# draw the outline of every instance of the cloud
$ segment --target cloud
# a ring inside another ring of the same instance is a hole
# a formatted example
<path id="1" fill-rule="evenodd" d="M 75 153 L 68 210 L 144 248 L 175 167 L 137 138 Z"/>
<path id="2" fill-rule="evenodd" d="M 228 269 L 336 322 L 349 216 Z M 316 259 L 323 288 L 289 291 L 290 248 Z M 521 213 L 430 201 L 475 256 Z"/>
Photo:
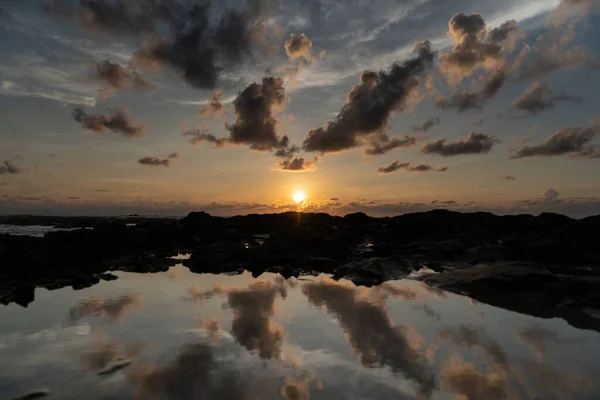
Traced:
<path id="1" fill-rule="evenodd" d="M 334 197 L 333 197 L 328 200 L 332 201 L 340 201 L 340 198 Z"/>
<path id="2" fill-rule="evenodd" d="M 449 34 L 454 43 L 450 52 L 440 54 L 439 60 L 440 68 L 445 75 L 452 81 L 457 81 L 472 73 L 477 68 L 493 69 L 497 68 L 507 51 L 504 46 L 504 42 L 519 31 L 515 20 L 507 21 L 497 28 L 489 31 L 483 18 L 477 13 L 467 15 L 460 13 L 453 16 L 449 22 Z"/>
<path id="3" fill-rule="evenodd" d="M 556 133 L 548 138 L 539 145 L 517 148 L 511 158 L 516 159 L 528 157 L 549 157 L 579 152 L 574 156 L 589 157 L 593 152 L 593 147 L 590 154 L 590 147 L 586 147 L 596 136 L 600 132 L 600 128 L 596 127 L 587 128 L 579 127 L 560 128 Z"/>
<path id="4" fill-rule="evenodd" d="M 215 148 L 220 148 L 224 147 L 228 140 L 228 138 L 218 138 L 213 134 L 203 129 L 189 129 L 182 134 L 185 136 L 191 136 L 191 138 L 187 141 L 191 144 L 196 145 L 203 142 L 213 143 Z"/>
<path id="5" fill-rule="evenodd" d="M 211 11 L 211 2 L 198 0 L 186 2 L 147 0 L 117 0 L 109 3 L 104 0 L 93 0 L 79 1 L 76 7 L 62 0 L 51 0 L 46 2 L 46 9 L 53 14 L 75 20 L 85 29 L 146 38 L 143 47 L 134 56 L 134 65 L 144 67 L 171 66 L 192 86 L 198 88 L 214 88 L 221 71 L 239 64 L 250 55 L 252 40 L 255 30 L 264 26 L 262 1 L 248 1 L 246 10 L 233 9 L 222 11 L 217 19 Z"/>
<path id="6" fill-rule="evenodd" d="M 117 63 L 113 63 L 107 60 L 101 62 L 92 64 L 90 70 L 90 74 L 104 81 L 112 88 L 120 90 L 125 89 L 127 83 L 129 82 L 133 88 L 142 90 L 150 88 L 152 86 L 146 81 L 136 72 L 130 73 L 128 70 Z"/>
<path id="7" fill-rule="evenodd" d="M 370 147 L 365 150 L 365 155 L 379 155 L 384 154 L 393 149 L 398 148 L 405 148 L 413 146 L 417 143 L 418 139 L 416 136 L 412 136 L 406 135 L 402 138 L 394 137 L 390 138 L 386 135 L 384 135 L 379 137 L 376 141 L 370 143 Z"/>
<path id="8" fill-rule="evenodd" d="M 435 379 L 430 366 L 427 361 L 416 349 L 416 345 L 409 334 L 409 328 L 400 326 L 393 326 L 385 307 L 385 296 L 378 299 L 374 298 L 375 291 L 330 281 L 318 281 L 304 285 L 302 290 L 311 305 L 318 307 L 325 307 L 329 313 L 335 315 L 346 333 L 346 337 L 351 346 L 353 351 L 359 354 L 361 363 L 366 367 L 372 367 L 382 365 L 388 366 L 395 372 L 403 374 L 406 378 L 416 382 L 419 386 L 419 392 L 425 397 L 431 394 L 435 386 Z"/>
<path id="9" fill-rule="evenodd" d="M 78 200 L 81 198 L 76 196 L 75 196 L 71 196 L 66 198 L 69 200 Z"/>
<path id="10" fill-rule="evenodd" d="M 143 124 L 135 126 L 135 120 L 129 114 L 127 110 L 120 108 L 116 110 L 113 116 L 110 116 L 105 114 L 89 115 L 81 108 L 75 108 L 73 114 L 73 118 L 77 121 L 81 123 L 84 128 L 99 133 L 105 132 L 108 129 L 116 133 L 120 133 L 129 137 L 138 137 L 143 136 L 145 128 Z"/>
<path id="11" fill-rule="evenodd" d="M 441 124 L 441 120 L 439 116 L 434 118 L 430 118 L 426 120 L 423 124 L 416 126 L 414 126 L 411 128 L 413 132 L 427 132 L 433 127 Z"/>
<path id="12" fill-rule="evenodd" d="M 227 130 L 229 130 L 230 136 L 225 138 L 218 138 L 204 131 L 191 130 L 184 134 L 192 137 L 191 143 L 196 144 L 204 141 L 214 143 L 216 148 L 222 147 L 226 144 L 247 145 L 253 150 L 262 151 L 271 151 L 275 149 L 286 149 L 290 146 L 288 136 L 279 137 L 277 132 L 279 124 L 273 115 L 284 108 L 286 99 L 283 79 L 274 77 L 264 77 L 261 83 L 252 83 L 241 92 L 234 101 L 234 106 L 236 117 L 235 123 L 226 125 Z"/>
<path id="13" fill-rule="evenodd" d="M 416 57 L 399 64 L 393 64 L 389 71 L 374 72 L 370 71 L 363 71 L 360 79 L 360 83 L 351 90 L 344 105 L 334 121 L 329 122 L 324 126 L 311 130 L 303 143 L 304 150 L 310 152 L 333 153 L 360 147 L 368 141 L 371 145 L 375 143 L 389 141 L 386 132 L 388 122 L 393 112 L 405 110 L 408 98 L 418 87 L 420 83 L 418 79 L 432 63 L 435 57 L 429 42 L 420 42 L 415 47 Z"/>
<path id="14" fill-rule="evenodd" d="M 171 167 L 171 162 L 170 158 L 162 159 L 161 159 L 157 157 L 146 156 L 148 157 L 143 157 L 138 160 L 138 163 L 142 165 L 153 166 Z"/>
<path id="15" fill-rule="evenodd" d="M 466 139 L 460 137 L 457 142 L 449 143 L 447 139 L 441 139 L 433 142 L 427 143 L 421 148 L 420 152 L 427 154 L 438 154 L 442 156 L 453 156 L 465 154 L 478 154 L 489 153 L 492 149 L 494 145 L 500 143 L 498 139 L 492 136 L 483 133 L 471 132 Z"/>
<path id="16" fill-rule="evenodd" d="M 10 160 L 5 160 L 3 164 L 4 165 L 0 165 L 0 175 L 5 174 L 18 174 L 22 172 L 21 168 L 19 167 Z"/>
<path id="17" fill-rule="evenodd" d="M 543 194 L 543 198 L 544 200 L 549 202 L 557 200 L 560 194 L 555 189 L 551 188 L 550 189 L 546 189 Z"/>
<path id="18" fill-rule="evenodd" d="M 483 107 L 482 103 L 496 95 L 505 83 L 506 77 L 506 71 L 502 68 L 500 68 L 495 71 L 482 76 L 485 82 L 483 88 L 476 90 L 458 90 L 449 98 L 443 96 L 439 97 L 435 100 L 437 107 L 443 109 L 456 109 L 458 114 L 471 109 L 482 109 Z"/>
<path id="19" fill-rule="evenodd" d="M 377 172 L 384 173 L 389 173 L 397 171 L 401 169 L 404 169 L 410 172 L 428 172 L 432 171 L 439 172 L 444 172 L 448 170 L 448 167 L 441 167 L 436 169 L 430 165 L 422 164 L 417 165 L 412 167 L 411 163 L 399 163 L 398 161 L 394 161 L 389 165 L 385 167 L 380 167 Z"/>
<path id="20" fill-rule="evenodd" d="M 147 41 L 145 45 L 134 57 L 134 64 L 142 67 L 146 66 L 169 65 L 179 72 L 190 85 L 197 88 L 215 88 L 220 71 L 238 64 L 250 54 L 253 27 L 258 25 L 261 11 L 258 6 L 261 2 L 255 1 L 248 4 L 258 7 L 251 10 L 231 10 L 224 12 L 219 20 L 212 27 L 210 21 L 214 20 L 210 14 L 210 2 L 198 3 L 189 11 L 173 17 L 169 21 L 173 32 L 172 37 L 168 38 L 156 34 L 152 40 Z"/>
<path id="21" fill-rule="evenodd" d="M 97 102 L 94 97 L 85 96 L 61 90 L 49 89 L 41 87 L 38 85 L 25 85 L 11 81 L 5 80 L 0 80 L 0 93 L 4 95 L 16 97 L 31 97 L 52 100 L 62 103 L 85 106 L 95 107 Z"/>
<path id="22" fill-rule="evenodd" d="M 303 33 L 299 35 L 292 33 L 289 39 L 285 41 L 284 45 L 285 49 L 287 55 L 290 60 L 294 60 L 302 58 L 308 62 L 312 62 L 314 60 L 314 56 L 312 54 L 312 41 Z"/>
<path id="23" fill-rule="evenodd" d="M 524 93 L 513 101 L 512 106 L 513 108 L 527 112 L 531 115 L 535 115 L 540 112 L 549 109 L 554 108 L 557 101 L 562 101 L 581 102 L 582 98 L 577 96 L 569 96 L 564 94 L 552 96 L 552 91 L 548 85 L 535 82 L 526 89 Z"/>
<path id="24" fill-rule="evenodd" d="M 500 179 L 512 181 L 516 181 L 516 177 L 509 175 L 507 176 L 505 176 Z"/>
<path id="25" fill-rule="evenodd" d="M 180 154 L 177 152 L 175 152 L 170 154 L 166 157 L 169 159 L 176 159 L 180 157 Z"/>
<path id="26" fill-rule="evenodd" d="M 301 157 L 297 157 L 293 159 L 287 159 L 280 162 L 279 164 L 282 170 L 289 171 L 308 171 L 313 169 L 319 159 L 315 157 L 314 161 L 308 161 Z"/>
<path id="27" fill-rule="evenodd" d="M 600 63 L 596 57 L 592 56 L 588 49 L 580 45 L 570 45 L 575 37 L 575 33 L 571 24 L 559 24 L 548 29 L 538 37 L 534 46 L 525 46 L 515 60 L 511 68 L 519 79 L 524 80 L 541 79 L 554 72 L 564 70 L 572 70 L 584 67 L 599 67 Z"/>
<path id="28" fill-rule="evenodd" d="M 94 192 L 102 192 L 100 193 L 110 192 L 109 190 L 105 189 L 92 189 L 89 191 Z"/>
<path id="29" fill-rule="evenodd" d="M 575 154 L 574 153 L 574 157 L 593 159 L 597 159 L 600 158 L 600 145 L 587 145 L 589 146 L 585 146 L 582 150 Z"/>
<path id="30" fill-rule="evenodd" d="M 224 98 L 224 93 L 217 89 L 214 94 L 208 102 L 207 104 L 202 107 L 198 115 L 200 117 L 209 117 L 207 116 L 217 117 L 223 114 L 224 110 L 224 106 L 223 106 L 222 102 Z"/>

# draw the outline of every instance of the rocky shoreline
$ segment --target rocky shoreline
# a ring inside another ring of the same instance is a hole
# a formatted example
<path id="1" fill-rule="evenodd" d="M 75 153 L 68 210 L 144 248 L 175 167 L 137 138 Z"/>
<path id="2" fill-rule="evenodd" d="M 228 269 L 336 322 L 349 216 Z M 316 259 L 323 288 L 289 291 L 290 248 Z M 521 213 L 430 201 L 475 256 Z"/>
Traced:
<path id="1" fill-rule="evenodd" d="M 2 224 L 54 224 L 59 220 L 61 227 L 85 229 L 47 233 L 43 239 L 23 236 L 0 235 L 0 303 L 26 306 L 33 301 L 35 287 L 42 287 L 51 290 L 69 286 L 79 290 L 102 281 L 116 279 L 109 271 L 127 271 L 143 273 L 162 271 L 181 261 L 171 258 L 179 253 L 190 253 L 191 257 L 182 263 L 192 271 L 199 273 L 239 273 L 246 270 L 257 276 L 265 272 L 279 273 L 284 277 L 323 273 L 351 280 L 358 285 L 377 285 L 387 280 L 404 278 L 424 267 L 436 273 L 423 274 L 418 278 L 433 287 L 467 295 L 482 302 L 544 318 L 559 317 L 579 328 L 600 330 L 600 297 L 600 215 L 579 220 L 556 214 L 498 216 L 488 213 L 460 213 L 442 210 L 386 218 L 372 218 L 360 213 L 340 217 L 327 215 L 294 212 L 222 218 L 196 211 L 181 219 L 163 219 L 134 216 L 126 218 L 105 218 L 3 217 Z"/>

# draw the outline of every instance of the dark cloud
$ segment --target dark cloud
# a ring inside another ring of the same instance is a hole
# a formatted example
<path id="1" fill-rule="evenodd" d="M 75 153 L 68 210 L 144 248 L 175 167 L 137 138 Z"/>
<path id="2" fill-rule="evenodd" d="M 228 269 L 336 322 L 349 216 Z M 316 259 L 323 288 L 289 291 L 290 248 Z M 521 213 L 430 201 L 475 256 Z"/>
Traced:
<path id="1" fill-rule="evenodd" d="M 351 90 L 345 103 L 335 120 L 327 123 L 326 125 L 310 131 L 303 144 L 304 150 L 311 152 L 332 153 L 352 149 L 367 143 L 371 144 L 390 141 L 385 132 L 390 118 L 393 112 L 405 110 L 407 100 L 413 91 L 417 89 L 420 83 L 418 79 L 432 63 L 435 57 L 429 42 L 418 43 L 415 49 L 417 56 L 400 64 L 394 64 L 389 71 L 374 72 L 370 71 L 363 71 L 360 79 L 360 83 Z"/>
<path id="2" fill-rule="evenodd" d="M 106 192 L 110 192 L 109 190 L 103 189 L 92 189 L 89 191 L 96 192 L 101 192 L 105 193 Z"/>
<path id="3" fill-rule="evenodd" d="M 117 0 L 110 2 L 103 0 L 81 0 L 75 4 L 59 0 L 51 0 L 46 2 L 45 8 L 53 14 L 77 20 L 85 29 L 146 38 L 143 48 L 135 54 L 134 65 L 144 67 L 171 66 L 191 85 L 198 88 L 214 88 L 220 72 L 237 64 L 251 54 L 251 40 L 254 30 L 262 26 L 263 1 L 248 0 L 246 10 L 233 9 L 220 13 L 217 19 L 211 12 L 211 0 L 192 0 L 184 2 L 153 0 Z"/>
<path id="4" fill-rule="evenodd" d="M 67 197 L 67 199 L 72 200 L 79 200 L 80 198 L 81 197 L 71 196 L 69 197 Z"/>
<path id="5" fill-rule="evenodd" d="M 417 143 L 418 139 L 416 136 L 404 135 L 403 138 L 394 137 L 390 138 L 386 135 L 378 137 L 374 142 L 370 143 L 370 147 L 365 150 L 365 155 L 379 155 L 384 154 L 393 149 L 398 148 L 404 148 L 413 146 Z"/>
<path id="6" fill-rule="evenodd" d="M 411 128 L 413 132 L 427 132 L 433 127 L 441 124 L 441 120 L 439 116 L 434 118 L 430 118 L 423 123 L 423 124 L 416 126 L 414 126 Z"/>
<path id="7" fill-rule="evenodd" d="M 421 164 L 414 166 L 409 163 L 399 163 L 398 161 L 394 161 L 389 165 L 385 167 L 380 167 L 377 172 L 384 173 L 389 173 L 394 172 L 398 170 L 403 169 L 410 172 L 428 172 L 432 171 L 439 172 L 444 172 L 448 170 L 448 167 L 441 167 L 436 169 L 430 165 Z"/>
<path id="8" fill-rule="evenodd" d="M 53 159 L 59 158 L 59 156 L 53 153 L 49 153 L 51 154 L 48 154 L 48 158 L 52 158 Z"/>
<path id="9" fill-rule="evenodd" d="M 140 297 L 137 295 L 125 295 L 117 298 L 105 300 L 97 297 L 92 297 L 86 300 L 81 301 L 69 311 L 69 318 L 72 323 L 75 323 L 81 319 L 93 317 L 107 317 L 113 322 L 121 321 L 124 316 L 128 313 L 138 309 L 140 305 Z"/>
<path id="10" fill-rule="evenodd" d="M 300 58 L 304 58 L 308 63 L 314 60 L 312 53 L 312 41 L 303 33 L 299 35 L 292 33 L 289 39 L 285 41 L 284 45 L 286 53 L 290 60 L 295 60 Z"/>
<path id="11" fill-rule="evenodd" d="M 513 181 L 517 180 L 516 179 L 516 177 L 509 175 L 507 176 L 505 176 L 500 179 L 506 180 Z"/>
<path id="12" fill-rule="evenodd" d="M 384 173 L 391 173 L 403 168 L 407 168 L 410 164 L 411 163 L 399 163 L 399 161 L 395 161 L 386 167 L 380 167 L 377 172 Z"/>
<path id="13" fill-rule="evenodd" d="M 195 88 L 214 88 L 221 70 L 225 69 L 238 64 L 245 58 L 251 54 L 251 45 L 252 29 L 260 16 L 259 9 L 247 11 L 231 10 L 222 14 L 221 18 L 211 27 L 210 2 L 196 2 L 189 11 L 171 21 L 172 34 L 170 38 L 157 35 L 145 44 L 144 48 L 137 52 L 134 59 L 136 65 L 145 66 L 169 65 L 181 73 L 185 80 Z M 257 1 L 248 3 L 257 4 L 261 3 Z"/>
<path id="14" fill-rule="evenodd" d="M 200 117 L 205 117 L 210 116 L 217 117 L 224 113 L 224 107 L 222 103 L 224 96 L 223 92 L 217 89 L 214 94 L 206 105 L 202 107 L 198 115 Z"/>
<path id="15" fill-rule="evenodd" d="M 570 153 L 576 153 L 575 156 L 585 157 L 590 155 L 590 147 L 588 145 L 600 132 L 600 128 L 594 127 L 590 128 L 576 127 L 560 128 L 555 134 L 554 134 L 538 145 L 532 146 L 526 146 L 516 149 L 511 157 L 512 159 L 516 159 L 535 156 L 544 157 L 558 156 Z"/>
<path id="16" fill-rule="evenodd" d="M 3 174 L 18 174 L 22 172 L 21 168 L 19 167 L 10 160 L 5 160 L 3 164 L 4 165 L 0 165 L 0 175 Z"/>
<path id="17" fill-rule="evenodd" d="M 387 313 L 384 301 L 374 301 L 362 290 L 367 290 L 332 282 L 318 281 L 304 285 L 303 290 L 310 304 L 316 307 L 325 307 L 328 312 L 336 316 L 346 333 L 346 337 L 354 352 L 358 353 L 362 364 L 366 367 L 372 367 L 380 365 L 387 365 L 396 373 L 401 373 L 407 378 L 416 382 L 419 386 L 419 392 L 425 397 L 430 395 L 435 386 L 435 379 L 430 366 L 425 358 L 415 348 L 415 344 L 409 339 L 408 328 L 404 327 L 393 326 Z"/>
<path id="18" fill-rule="evenodd" d="M 315 158 L 314 161 L 305 160 L 305 159 L 301 157 L 297 157 L 293 159 L 282 160 L 279 164 L 282 170 L 291 171 L 304 171 L 312 169 L 318 161 L 318 158 Z"/>
<path id="19" fill-rule="evenodd" d="M 169 158 L 161 159 L 157 157 L 156 157 L 146 156 L 148 157 L 143 157 L 138 160 L 138 163 L 142 165 L 153 166 L 171 167 L 171 161 Z"/>
<path id="20" fill-rule="evenodd" d="M 279 137 L 277 132 L 279 123 L 274 117 L 275 113 L 282 110 L 285 106 L 286 98 L 283 79 L 272 77 L 264 77 L 261 83 L 253 83 L 240 92 L 234 101 L 236 120 L 234 124 L 227 124 L 226 128 L 230 131 L 230 136 L 225 138 L 218 138 L 207 132 L 194 130 L 186 132 L 185 135 L 192 136 L 191 143 L 196 144 L 204 141 L 215 144 L 218 149 L 228 143 L 239 145 L 248 145 L 251 149 L 259 151 L 268 151 L 284 149 L 290 150 L 290 144 L 287 136 Z"/>
<path id="21" fill-rule="evenodd" d="M 340 198 L 334 197 L 333 197 L 328 200 L 332 201 L 340 201 Z"/>
<path id="22" fill-rule="evenodd" d="M 549 109 L 554 108 L 556 102 L 560 101 L 581 102 L 582 98 L 577 96 L 569 96 L 564 94 L 556 95 L 552 95 L 552 91 L 548 85 L 535 82 L 526 89 L 524 93 L 513 101 L 512 108 L 527 112 L 531 115 L 535 115 L 539 112 Z"/>
<path id="23" fill-rule="evenodd" d="M 176 159 L 180 157 L 180 154 L 177 152 L 175 152 L 170 154 L 166 157 L 169 159 Z"/>
<path id="24" fill-rule="evenodd" d="M 495 144 L 501 143 L 498 139 L 492 136 L 483 133 L 471 132 L 466 139 L 460 137 L 457 142 L 449 143 L 447 139 L 442 139 L 425 144 L 420 151 L 427 154 L 438 154 L 442 156 L 454 156 L 464 154 L 481 154 L 490 152 Z"/>
<path id="25" fill-rule="evenodd" d="M 80 122 L 85 129 L 100 133 L 104 132 L 108 129 L 114 132 L 123 134 L 124 136 L 133 137 L 141 137 L 144 133 L 145 127 L 143 124 L 135 126 L 135 121 L 124 108 L 117 109 L 112 117 L 105 114 L 90 115 L 80 108 L 76 108 L 73 113 L 73 117 L 76 121 Z"/>
<path id="26" fill-rule="evenodd" d="M 118 89 L 124 89 L 129 78 L 129 71 L 117 63 L 113 63 L 107 60 L 97 63 L 93 63 L 90 69 L 90 74 L 106 82 L 111 87 Z"/>
<path id="27" fill-rule="evenodd" d="M 285 148 L 279 149 L 273 154 L 277 157 L 289 159 L 289 158 L 293 158 L 295 154 L 299 153 L 300 150 L 298 146 L 292 145 L 289 146 Z"/>
<path id="28" fill-rule="evenodd" d="M 262 151 L 269 151 L 275 148 L 279 149 L 288 147 L 288 141 L 287 136 L 280 138 L 277 134 L 278 123 L 273 114 L 282 109 L 285 105 L 286 98 L 283 79 L 272 77 L 263 78 L 262 83 L 253 83 L 241 92 L 234 101 L 234 106 L 237 119 L 235 123 L 226 127 L 230 132 L 230 143 L 249 145 L 251 149 Z"/>
<path id="29" fill-rule="evenodd" d="M 191 138 L 187 141 L 191 144 L 196 145 L 203 142 L 213 143 L 215 146 L 215 148 L 220 148 L 224 147 L 228 140 L 227 138 L 218 138 L 213 134 L 203 129 L 202 130 L 198 129 L 191 129 L 182 133 L 186 136 L 191 136 Z"/>

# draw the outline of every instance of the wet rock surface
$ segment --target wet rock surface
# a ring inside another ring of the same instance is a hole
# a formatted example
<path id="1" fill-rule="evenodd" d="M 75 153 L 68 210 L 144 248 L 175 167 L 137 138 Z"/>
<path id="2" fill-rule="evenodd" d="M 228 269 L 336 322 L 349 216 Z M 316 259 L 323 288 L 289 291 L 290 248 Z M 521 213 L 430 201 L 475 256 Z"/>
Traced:
<path id="1" fill-rule="evenodd" d="M 51 232 L 42 238 L 0 235 L 0 304 L 16 303 L 25 306 L 34 300 L 35 287 L 55 289 L 67 286 L 79 289 L 118 278 L 109 272 L 118 270 L 145 273 L 164 271 L 180 261 L 170 258 L 180 253 L 192 253 L 183 265 L 198 273 L 239 273 L 248 269 L 255 277 L 265 272 L 276 272 L 285 277 L 322 273 L 352 280 L 357 285 L 374 286 L 391 279 L 400 279 L 425 266 L 437 273 L 418 277 L 429 284 L 450 291 L 462 293 L 491 304 L 543 317 L 559 316 L 578 326 L 600 330 L 587 311 L 600 309 L 600 216 L 577 220 L 557 214 L 498 216 L 488 213 L 464 213 L 437 210 L 388 218 L 372 218 L 360 213 L 340 217 L 324 214 L 290 213 L 240 216 L 228 218 L 215 217 L 203 212 L 194 212 L 179 220 L 136 217 L 120 218 L 64 218 L 23 216 L 4 218 L 3 223 L 30 224 L 58 223 L 67 227 L 87 227 L 73 231 Z"/>

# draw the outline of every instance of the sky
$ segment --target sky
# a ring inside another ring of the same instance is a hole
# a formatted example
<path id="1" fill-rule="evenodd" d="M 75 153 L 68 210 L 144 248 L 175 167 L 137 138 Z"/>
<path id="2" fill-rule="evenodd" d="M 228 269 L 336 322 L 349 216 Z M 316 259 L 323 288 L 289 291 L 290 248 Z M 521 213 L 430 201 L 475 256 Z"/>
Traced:
<path id="1" fill-rule="evenodd" d="M 101 215 L 141 214 L 178 216 L 199 209 L 218 216 L 296 210 L 325 212 L 340 215 L 358 211 L 378 217 L 443 208 L 466 212 L 489 211 L 500 214 L 556 212 L 579 218 L 600 213 L 600 82 L 598 50 L 599 0 L 350 0 L 344 1 L 322 0 L 0 0 L 0 214 Z M 302 202 L 293 201 L 296 192 L 305 194 Z"/>

